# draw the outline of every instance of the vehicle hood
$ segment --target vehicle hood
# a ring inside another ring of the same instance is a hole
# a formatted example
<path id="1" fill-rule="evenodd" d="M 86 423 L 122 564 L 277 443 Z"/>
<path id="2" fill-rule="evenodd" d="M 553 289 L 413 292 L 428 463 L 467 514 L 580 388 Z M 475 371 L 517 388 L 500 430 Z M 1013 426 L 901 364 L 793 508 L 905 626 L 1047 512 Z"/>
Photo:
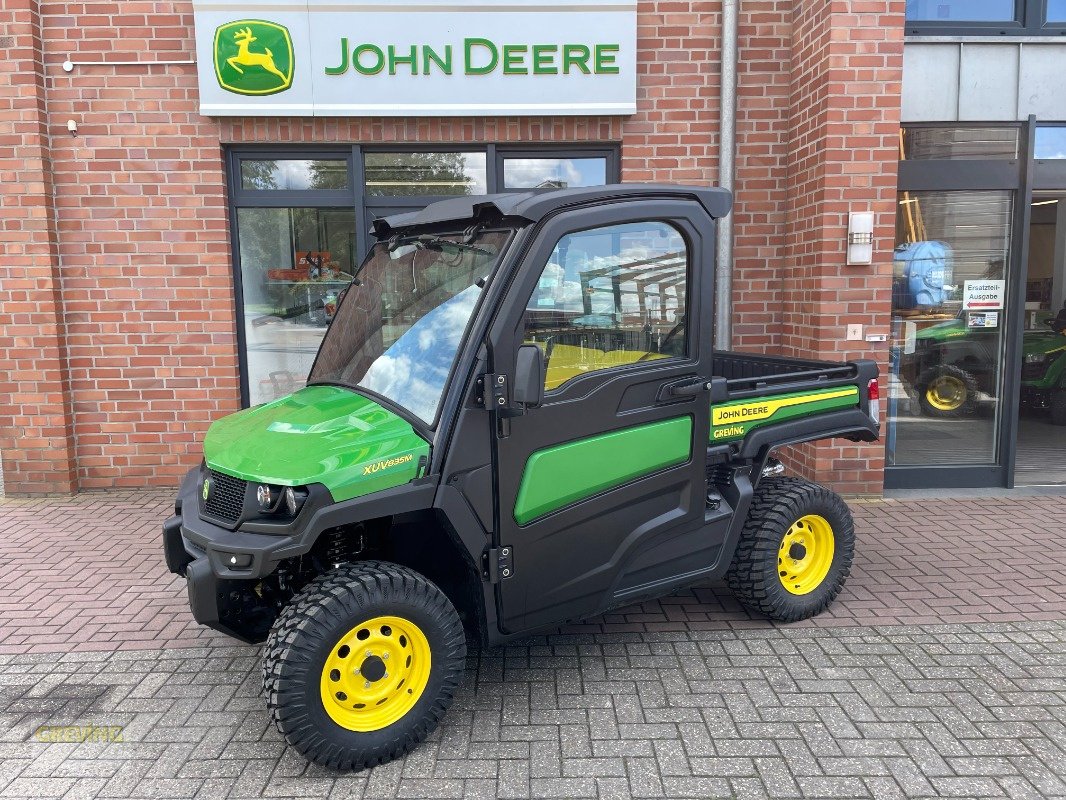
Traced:
<path id="1" fill-rule="evenodd" d="M 930 341 L 944 341 L 964 337 L 971 333 L 967 328 L 963 321 L 958 319 L 953 319 L 948 321 L 929 326 L 918 331 L 916 335 L 916 339 Z"/>
<path id="2" fill-rule="evenodd" d="M 224 417 L 211 425 L 204 441 L 205 459 L 209 468 L 247 480 L 286 486 L 322 483 L 337 502 L 404 484 L 418 476 L 422 457 L 428 458 L 429 445 L 408 422 L 367 397 L 342 387 L 318 385 L 304 388 L 281 399 Z"/>
<path id="3" fill-rule="evenodd" d="M 1027 355 L 1056 353 L 1066 350 L 1066 336 L 1049 331 L 1036 331 L 1025 333 L 1023 339 L 1023 354 Z"/>

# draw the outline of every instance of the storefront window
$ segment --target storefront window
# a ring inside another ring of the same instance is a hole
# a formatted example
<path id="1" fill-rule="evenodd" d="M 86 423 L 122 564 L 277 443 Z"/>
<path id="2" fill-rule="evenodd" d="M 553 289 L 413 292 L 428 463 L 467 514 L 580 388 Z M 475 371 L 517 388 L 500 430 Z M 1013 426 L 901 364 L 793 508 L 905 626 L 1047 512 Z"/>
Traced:
<path id="1" fill-rule="evenodd" d="M 349 187 L 347 164 L 347 160 L 317 159 L 310 160 L 296 159 L 266 160 L 262 159 L 242 159 L 240 163 L 241 185 L 243 189 L 252 190 L 343 190 Z"/>
<path id="2" fill-rule="evenodd" d="M 1035 134 L 1035 148 L 1034 157 L 1039 160 L 1049 160 L 1066 159 L 1066 126 L 1037 126 Z"/>
<path id="3" fill-rule="evenodd" d="M 889 465 L 991 464 L 996 462 L 996 433 L 1000 412 L 1004 342 L 1007 330 L 1006 297 L 1014 194 L 1009 191 L 923 191 L 900 193 L 897 220 L 897 244 L 894 261 L 892 373 L 890 379 L 889 427 L 887 456 Z"/>
<path id="4" fill-rule="evenodd" d="M 1019 157 L 1019 129 L 1012 127 L 969 127 L 943 126 L 939 127 L 905 127 L 902 136 L 903 160 L 967 160 L 990 159 L 1015 159 Z"/>
<path id="5" fill-rule="evenodd" d="M 414 153 L 384 152 L 367 152 L 364 156 L 367 196 L 445 196 L 487 194 L 487 158 L 485 152 L 428 152 Z"/>
<path id="6" fill-rule="evenodd" d="M 1011 21 L 1015 19 L 1016 9 L 1015 0 L 906 0 L 906 20 L 911 21 L 935 21 L 939 20 L 972 22 L 973 21 Z"/>
<path id="7" fill-rule="evenodd" d="M 303 386 L 320 343 L 334 315 L 338 300 L 352 280 L 355 252 L 355 212 L 349 208 L 241 208 L 237 210 L 237 228 L 240 259 L 249 400 L 251 405 L 272 401 Z"/>
<path id="8" fill-rule="evenodd" d="M 549 189 L 582 187 L 602 185 L 606 183 L 607 162 L 605 158 L 535 158 L 505 157 L 503 161 L 504 189 Z"/>

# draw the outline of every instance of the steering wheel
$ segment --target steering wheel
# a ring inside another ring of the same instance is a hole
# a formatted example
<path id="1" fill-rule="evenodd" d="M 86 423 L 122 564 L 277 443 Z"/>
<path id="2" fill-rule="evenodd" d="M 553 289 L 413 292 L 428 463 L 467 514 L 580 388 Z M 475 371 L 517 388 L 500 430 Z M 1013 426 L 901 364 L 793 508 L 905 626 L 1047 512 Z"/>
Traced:
<path id="1" fill-rule="evenodd" d="M 654 355 L 660 355 L 675 336 L 684 331 L 686 323 L 683 318 L 670 330 L 660 343 L 658 352 L 654 353 L 649 352 L 638 358 L 638 362 L 646 360 L 650 358 Z"/>

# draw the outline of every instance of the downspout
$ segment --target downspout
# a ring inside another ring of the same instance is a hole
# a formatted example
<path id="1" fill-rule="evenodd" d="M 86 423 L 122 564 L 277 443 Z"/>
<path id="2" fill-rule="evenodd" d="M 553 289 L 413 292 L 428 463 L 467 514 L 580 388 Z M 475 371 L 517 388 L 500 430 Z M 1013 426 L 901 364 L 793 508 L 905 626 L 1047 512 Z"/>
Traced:
<path id="1" fill-rule="evenodd" d="M 736 151 L 736 118 L 738 42 L 738 12 L 739 0 L 722 0 L 722 26 L 719 133 L 719 186 L 734 192 L 735 155 Z M 733 212 L 718 221 L 716 250 L 715 348 L 721 350 L 729 350 L 732 344 L 733 224 Z"/>

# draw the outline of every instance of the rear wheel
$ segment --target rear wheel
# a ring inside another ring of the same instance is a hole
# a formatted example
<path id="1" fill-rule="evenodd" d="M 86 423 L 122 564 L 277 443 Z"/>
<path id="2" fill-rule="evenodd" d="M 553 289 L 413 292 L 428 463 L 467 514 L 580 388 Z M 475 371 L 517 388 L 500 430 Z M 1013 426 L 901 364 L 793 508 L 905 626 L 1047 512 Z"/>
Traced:
<path id="1" fill-rule="evenodd" d="M 448 598 L 424 576 L 404 567 L 382 561 L 345 565 L 315 580 L 282 611 L 267 641 L 264 663 L 264 687 L 271 716 L 285 740 L 309 760 L 335 769 L 357 770 L 392 760 L 406 753 L 433 731 L 451 703 L 464 669 L 466 645 L 462 623 Z"/>
<path id="2" fill-rule="evenodd" d="M 968 372 L 954 365 L 940 365 L 926 370 L 919 378 L 917 385 L 919 403 L 925 415 L 936 418 L 954 418 L 972 413 L 974 409 L 978 392 L 977 380 Z"/>
<path id="3" fill-rule="evenodd" d="M 1060 426 L 1066 425 L 1066 390 L 1060 389 L 1053 392 L 1051 397 L 1050 414 L 1050 418 L 1053 425 Z"/>
<path id="4" fill-rule="evenodd" d="M 743 605 L 776 620 L 790 623 L 820 614 L 840 592 L 850 572 L 854 549 L 854 528 L 849 508 L 839 496 L 824 487 L 798 478 L 783 477 L 763 479 L 757 489 L 727 576 L 730 588 Z"/>

